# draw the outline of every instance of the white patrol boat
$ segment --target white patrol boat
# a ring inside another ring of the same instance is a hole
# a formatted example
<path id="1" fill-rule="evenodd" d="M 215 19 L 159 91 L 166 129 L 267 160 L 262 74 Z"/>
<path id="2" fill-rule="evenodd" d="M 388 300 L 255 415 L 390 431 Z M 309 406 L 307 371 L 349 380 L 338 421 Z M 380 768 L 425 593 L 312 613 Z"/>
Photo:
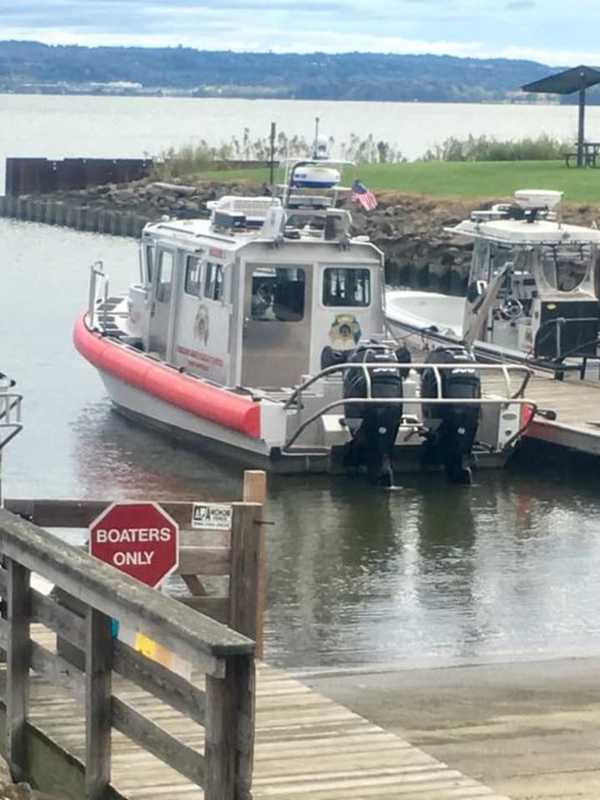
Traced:
<path id="1" fill-rule="evenodd" d="M 211 219 L 159 221 L 146 226 L 142 235 L 139 279 L 124 297 L 111 297 L 102 264 L 93 265 L 88 311 L 75 323 L 74 340 L 78 351 L 97 368 L 118 411 L 175 434 L 241 456 L 245 462 L 285 472 L 318 472 L 351 469 L 366 470 L 373 483 L 392 484 L 394 464 L 408 469 L 418 462 L 443 466 L 452 481 L 469 481 L 472 454 L 480 454 L 482 464 L 501 465 L 512 452 L 536 407 L 522 396 L 529 372 L 521 367 L 479 366 L 464 348 L 448 348 L 431 354 L 426 364 L 409 364 L 410 354 L 385 337 L 383 255 L 366 237 L 352 237 L 350 212 L 332 205 L 327 196 L 308 194 L 296 174 L 315 178 L 313 168 L 333 170 L 338 161 L 300 161 L 292 167 L 282 197 L 224 197 L 210 204 Z M 501 380 L 494 396 L 481 396 L 481 374 L 494 369 Z"/>
<path id="2" fill-rule="evenodd" d="M 515 191 L 514 203 L 496 205 L 490 211 L 473 211 L 471 218 L 448 230 L 473 240 L 473 252 L 466 298 L 433 293 L 390 289 L 386 292 L 387 322 L 392 334 L 403 337 L 411 335 L 438 343 L 465 343 L 473 346 L 478 355 L 487 359 L 511 361 L 549 369 L 560 379 L 567 370 L 577 370 L 583 378 L 588 360 L 597 358 L 600 309 L 598 298 L 598 250 L 600 230 L 564 223 L 560 219 L 561 192 L 541 190 Z"/>

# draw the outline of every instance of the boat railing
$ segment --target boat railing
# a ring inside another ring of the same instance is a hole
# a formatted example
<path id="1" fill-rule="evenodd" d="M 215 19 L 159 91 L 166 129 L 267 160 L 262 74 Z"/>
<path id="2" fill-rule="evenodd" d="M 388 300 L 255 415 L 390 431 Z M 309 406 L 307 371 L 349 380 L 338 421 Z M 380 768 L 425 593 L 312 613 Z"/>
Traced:
<path id="1" fill-rule="evenodd" d="M 536 335 L 536 342 L 540 339 L 540 334 L 554 327 L 555 349 L 556 355 L 553 357 L 545 358 L 536 354 L 536 359 L 541 358 L 542 361 L 551 362 L 556 365 L 560 370 L 564 368 L 564 360 L 568 358 L 582 358 L 586 363 L 588 358 L 599 358 L 597 351 L 597 347 L 600 342 L 597 333 L 593 338 L 578 344 L 569 350 L 563 351 L 563 333 L 566 327 L 576 324 L 580 325 L 583 323 L 594 323 L 598 324 L 598 317 L 578 317 L 572 318 L 562 316 L 547 321 L 541 325 Z M 596 345 L 596 354 L 582 352 L 587 348 Z M 586 374 L 584 367 L 582 377 Z M 534 352 L 537 348 L 537 343 L 534 349 Z"/>
<path id="2" fill-rule="evenodd" d="M 23 428 L 21 414 L 22 394 L 12 391 L 17 383 L 12 379 L 3 373 L 0 373 L 0 450 L 8 444 Z"/>
<path id="3" fill-rule="evenodd" d="M 356 405 L 398 405 L 407 406 L 425 403 L 429 405 L 493 405 L 501 407 L 515 404 L 528 407 L 530 411 L 528 423 L 539 410 L 536 403 L 523 397 L 525 390 L 533 374 L 532 370 L 524 366 L 503 364 L 455 363 L 444 364 L 422 363 L 403 363 L 391 362 L 348 362 L 327 367 L 303 382 L 291 395 L 284 406 L 285 410 L 301 406 L 302 393 L 320 380 L 331 375 L 349 370 L 362 370 L 365 378 L 365 397 L 341 397 L 327 403 L 301 423 L 288 438 L 281 450 L 285 454 L 290 454 L 290 449 L 306 429 L 324 415 L 341 406 Z M 435 379 L 436 393 L 434 397 L 408 396 L 394 398 L 373 396 L 371 372 L 393 371 L 400 372 L 415 370 L 421 373 L 430 370 Z M 448 398 L 443 395 L 443 371 L 449 372 L 458 370 L 499 374 L 502 379 L 504 395 L 473 398 Z M 511 374 L 519 377 L 518 387 L 513 392 Z M 413 428 L 420 427 L 419 423 L 407 418 L 404 422 Z M 524 432 L 527 425 L 519 430 L 515 437 L 511 437 L 511 443 Z"/>
<path id="4" fill-rule="evenodd" d="M 102 261 L 96 261 L 90 267 L 89 301 L 88 306 L 88 314 L 90 329 L 96 328 L 99 321 L 99 312 L 102 308 L 103 316 L 103 323 L 106 324 L 107 312 L 107 304 L 109 293 L 109 277 L 104 271 L 104 265 Z"/>

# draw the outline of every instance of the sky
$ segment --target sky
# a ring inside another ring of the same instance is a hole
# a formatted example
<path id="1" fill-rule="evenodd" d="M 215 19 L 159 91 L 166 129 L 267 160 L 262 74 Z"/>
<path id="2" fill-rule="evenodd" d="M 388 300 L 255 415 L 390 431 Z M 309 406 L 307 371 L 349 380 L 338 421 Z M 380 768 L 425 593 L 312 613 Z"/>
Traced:
<path id="1" fill-rule="evenodd" d="M 583 64 L 600 65 L 600 2 L 596 0 L 457 0 L 213 0 L 209 3 L 195 0 L 0 0 L 0 39 L 34 40 L 49 44 L 165 46 L 181 45 L 198 49 L 289 52 L 343 52 L 354 51 L 445 54 L 477 58 L 498 57 L 531 59 L 557 67 Z"/>

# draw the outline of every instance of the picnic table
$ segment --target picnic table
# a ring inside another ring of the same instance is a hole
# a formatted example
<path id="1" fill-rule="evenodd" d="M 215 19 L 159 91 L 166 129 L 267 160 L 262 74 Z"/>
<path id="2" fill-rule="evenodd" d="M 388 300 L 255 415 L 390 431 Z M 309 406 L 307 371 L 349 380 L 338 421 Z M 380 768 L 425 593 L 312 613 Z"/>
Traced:
<path id="1" fill-rule="evenodd" d="M 600 142 L 595 142 L 587 141 L 583 143 L 583 166 L 588 167 L 593 167 L 600 166 Z M 577 149 L 564 154 L 566 166 L 568 167 L 572 166 L 571 161 L 575 161 L 575 166 L 577 166 L 577 158 L 578 154 Z"/>

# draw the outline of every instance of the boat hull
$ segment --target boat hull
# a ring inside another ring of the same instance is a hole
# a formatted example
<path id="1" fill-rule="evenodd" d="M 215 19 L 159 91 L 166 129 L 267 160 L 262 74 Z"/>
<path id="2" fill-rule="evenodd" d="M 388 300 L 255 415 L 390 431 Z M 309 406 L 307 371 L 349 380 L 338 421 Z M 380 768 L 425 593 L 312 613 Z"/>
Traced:
<path id="1" fill-rule="evenodd" d="M 97 369 L 115 409 L 124 416 L 162 433 L 203 453 L 224 455 L 242 464 L 284 474 L 305 473 L 343 473 L 347 471 L 344 464 L 345 446 L 294 448 L 294 452 L 283 453 L 281 448 L 260 435 L 260 427 L 269 425 L 261 418 L 261 403 L 234 395 L 232 404 L 231 393 L 179 372 L 118 341 L 89 330 L 83 320 L 78 320 L 74 335 L 76 347 Z M 422 469 L 420 444 L 396 445 L 392 454 L 394 469 L 404 473 Z M 501 468 L 511 455 L 510 451 L 493 453 L 482 452 L 476 456 L 478 466 L 486 468 Z M 191 382 L 199 396 L 193 403 L 186 389 Z M 210 418 L 202 413 L 208 402 L 208 398 L 217 403 L 217 410 L 208 405 Z M 438 466 L 427 466 L 426 471 L 439 470 Z M 166 371 L 170 388 L 165 389 L 168 384 L 162 371 Z M 229 424 L 222 424 L 220 419 L 229 419 Z M 228 409 L 229 416 L 223 416 Z"/>
<path id="2" fill-rule="evenodd" d="M 465 299 L 432 293 L 392 290 L 386 293 L 386 326 L 395 338 L 403 340 L 408 346 L 421 351 L 425 342 L 443 346 L 458 346 L 462 340 L 462 311 Z M 476 355 L 480 361 L 495 363 L 506 361 L 530 366 L 533 362 L 528 353 L 477 340 L 473 346 Z M 424 309 L 419 313 L 419 302 Z M 431 313 L 429 317 L 425 315 L 428 309 Z"/>

